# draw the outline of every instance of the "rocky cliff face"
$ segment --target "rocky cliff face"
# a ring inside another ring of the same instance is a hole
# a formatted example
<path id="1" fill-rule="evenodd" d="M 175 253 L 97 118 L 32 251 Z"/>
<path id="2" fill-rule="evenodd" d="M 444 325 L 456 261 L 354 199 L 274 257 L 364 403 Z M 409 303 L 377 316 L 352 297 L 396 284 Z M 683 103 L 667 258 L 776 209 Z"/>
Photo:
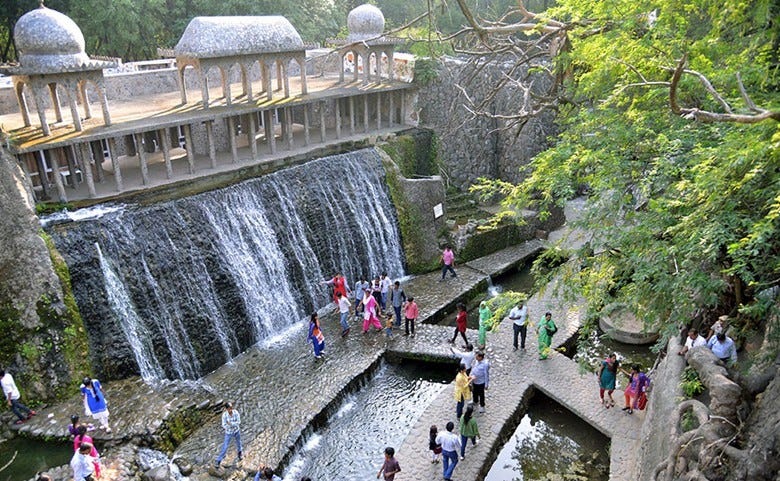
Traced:
<path id="1" fill-rule="evenodd" d="M 466 109 L 467 99 L 455 85 L 461 86 L 468 94 L 474 104 L 479 105 L 487 98 L 504 75 L 507 67 L 499 63 L 476 65 L 458 59 L 448 58 L 439 63 L 436 78 L 420 89 L 418 102 L 420 125 L 434 130 L 439 138 L 439 158 L 449 181 L 457 187 L 466 188 L 479 177 L 499 178 L 511 182 L 523 180 L 520 168 L 528 163 L 536 154 L 549 147 L 547 139 L 556 132 L 553 112 L 547 112 L 518 126 L 507 128 L 507 121 L 487 116 L 474 116 Z M 523 92 L 513 84 L 507 83 L 482 107 L 485 112 L 492 115 L 514 113 L 522 102 Z M 529 81 L 533 80 L 536 91 L 553 80 L 541 73 L 529 76 Z"/>
<path id="2" fill-rule="evenodd" d="M 40 233 L 40 226 L 35 211 L 30 188 L 19 165 L 4 150 L 0 149 L 0 325 L 3 334 L 0 343 L 0 364 L 14 375 L 25 398 L 49 398 L 68 389 L 74 379 L 79 379 L 86 369 L 85 335 L 70 290 L 67 269 Z"/>

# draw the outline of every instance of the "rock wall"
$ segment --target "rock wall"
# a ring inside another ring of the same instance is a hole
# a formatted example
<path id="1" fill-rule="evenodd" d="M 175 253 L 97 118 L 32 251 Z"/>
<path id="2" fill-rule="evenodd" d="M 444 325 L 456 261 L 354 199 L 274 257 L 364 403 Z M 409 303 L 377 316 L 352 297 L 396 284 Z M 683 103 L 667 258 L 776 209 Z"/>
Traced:
<path id="1" fill-rule="evenodd" d="M 640 481 L 653 481 L 653 472 L 656 466 L 667 457 L 671 442 L 669 433 L 672 426 L 677 423 L 676 408 L 682 396 L 682 390 L 680 386 L 680 376 L 685 367 L 684 357 L 675 355 L 682 348 L 677 338 L 671 338 L 667 346 L 667 354 L 655 371 L 651 374 L 652 388 L 649 399 L 645 421 L 642 426 L 642 451 L 639 456 L 640 464 Z"/>
<path id="2" fill-rule="evenodd" d="M 435 78 L 420 89 L 417 106 L 420 125 L 433 129 L 439 137 L 439 158 L 448 183 L 464 190 L 479 177 L 498 178 L 512 182 L 519 182 L 523 177 L 520 168 L 527 164 L 533 156 L 550 146 L 547 139 L 556 133 L 553 112 L 547 112 L 519 127 L 506 129 L 503 121 L 487 117 L 473 117 L 465 107 L 466 100 L 463 94 L 455 85 L 460 85 L 476 105 L 487 97 L 508 66 L 500 63 L 488 64 L 479 69 L 470 63 L 455 58 L 446 58 L 438 65 Z M 516 111 L 523 93 L 516 87 L 506 85 L 484 108 L 491 114 L 503 114 Z M 553 80 L 539 73 L 531 77 L 539 89 Z"/>
<path id="3" fill-rule="evenodd" d="M 67 268 L 51 245 L 44 241 L 35 211 L 31 190 L 20 167 L 6 151 L 0 148 L 0 256 L 0 343 L 0 365 L 12 373 L 25 398 L 50 398 L 64 392 L 87 371 L 85 332 L 71 293 Z"/>

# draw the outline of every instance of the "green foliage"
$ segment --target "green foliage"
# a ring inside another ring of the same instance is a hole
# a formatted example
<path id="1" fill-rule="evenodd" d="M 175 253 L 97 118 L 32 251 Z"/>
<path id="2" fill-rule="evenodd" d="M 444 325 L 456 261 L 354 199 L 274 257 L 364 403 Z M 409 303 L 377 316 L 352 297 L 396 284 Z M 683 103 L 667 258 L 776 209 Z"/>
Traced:
<path id="1" fill-rule="evenodd" d="M 55 202 L 57 203 L 40 202 L 35 205 L 36 214 L 39 216 L 46 215 L 64 210 L 73 210 L 73 204 L 66 202 Z"/>
<path id="2" fill-rule="evenodd" d="M 689 57 L 688 67 L 705 75 L 737 113 L 748 113 L 736 79 L 737 71 L 754 102 L 761 107 L 779 109 L 777 4 L 770 1 L 740 2 L 689 0 L 587 2 L 583 0 L 561 0 L 545 14 L 562 20 L 587 19 L 570 30 L 571 50 L 555 60 L 558 71 L 566 73 L 564 84 L 570 102 L 559 112 L 561 134 L 555 146 L 537 156 L 528 167 L 527 180 L 519 185 L 486 180 L 476 188 L 505 194 L 504 212 L 527 208 L 550 209 L 586 189 L 589 193 L 587 209 L 578 225 L 595 234 L 589 250 L 573 253 L 579 262 L 563 265 L 570 290 L 583 294 L 594 309 L 616 302 L 627 303 L 637 316 L 666 335 L 677 325 L 703 313 L 709 318 L 722 314 L 748 313 L 758 291 L 778 284 L 780 268 L 780 127 L 772 119 L 758 124 L 700 123 L 673 115 L 668 107 L 670 70 L 685 52 Z M 684 75 L 677 95 L 679 104 L 720 112 L 724 110 L 695 77 Z M 646 80 L 660 83 L 639 85 Z"/>
<path id="3" fill-rule="evenodd" d="M 492 313 L 492 315 L 488 322 L 492 327 L 493 331 L 497 330 L 502 320 L 506 318 L 509 314 L 509 311 L 521 301 L 527 301 L 528 297 L 529 297 L 527 293 L 507 290 L 486 301 L 488 306 Z"/>
<path id="4" fill-rule="evenodd" d="M 700 379 L 697 371 L 688 365 L 681 375 L 681 381 L 680 385 L 686 398 L 692 398 L 702 393 L 705 389 L 705 388 Z"/>
<path id="5" fill-rule="evenodd" d="M 423 86 L 427 85 L 438 77 L 438 62 L 435 60 L 427 58 L 419 58 L 415 60 L 414 71 L 414 78 L 417 83 Z"/>
<path id="6" fill-rule="evenodd" d="M 682 413 L 680 421 L 681 429 L 683 433 L 693 430 L 699 427 L 698 420 L 691 410 L 689 409 Z"/>

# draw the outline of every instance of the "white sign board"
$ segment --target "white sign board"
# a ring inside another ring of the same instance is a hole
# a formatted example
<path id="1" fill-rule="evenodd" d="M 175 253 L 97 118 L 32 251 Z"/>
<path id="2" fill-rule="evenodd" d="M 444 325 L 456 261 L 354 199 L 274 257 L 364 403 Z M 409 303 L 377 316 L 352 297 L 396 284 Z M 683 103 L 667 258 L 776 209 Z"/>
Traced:
<path id="1" fill-rule="evenodd" d="M 443 216 L 443 207 L 442 203 L 438 203 L 440 204 L 435 205 L 433 209 L 434 214 L 434 218 L 437 219 L 442 216 Z"/>

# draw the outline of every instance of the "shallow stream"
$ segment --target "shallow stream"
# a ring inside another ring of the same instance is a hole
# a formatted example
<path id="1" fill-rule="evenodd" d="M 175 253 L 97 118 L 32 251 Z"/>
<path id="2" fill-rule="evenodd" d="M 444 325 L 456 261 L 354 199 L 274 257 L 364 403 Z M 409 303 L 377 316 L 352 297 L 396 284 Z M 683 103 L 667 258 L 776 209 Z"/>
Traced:
<path id="1" fill-rule="evenodd" d="M 13 460 L 9 466 L 0 472 L 0 481 L 17 481 L 31 479 L 40 471 L 69 463 L 73 453 L 72 442 L 47 442 L 20 437 L 16 437 L 7 441 L 0 443 L 0 467 Z"/>
<path id="2" fill-rule="evenodd" d="M 452 379 L 450 366 L 407 361 L 401 364 L 384 363 L 372 378 L 356 392 L 348 395 L 334 413 L 329 416 L 325 426 L 308 435 L 303 447 L 296 452 L 284 472 L 284 481 L 297 481 L 304 475 L 321 480 L 361 480 L 374 479 L 383 461 L 383 451 L 388 445 L 398 449 L 417 419 Z"/>
<path id="3" fill-rule="evenodd" d="M 590 481 L 607 481 L 609 477 L 609 467 L 608 438 L 562 406 L 537 391 L 532 399 L 527 412 L 521 420 L 517 428 L 503 447 L 484 480 L 487 481 L 505 481 L 546 480 L 548 474 L 576 474 Z"/>

